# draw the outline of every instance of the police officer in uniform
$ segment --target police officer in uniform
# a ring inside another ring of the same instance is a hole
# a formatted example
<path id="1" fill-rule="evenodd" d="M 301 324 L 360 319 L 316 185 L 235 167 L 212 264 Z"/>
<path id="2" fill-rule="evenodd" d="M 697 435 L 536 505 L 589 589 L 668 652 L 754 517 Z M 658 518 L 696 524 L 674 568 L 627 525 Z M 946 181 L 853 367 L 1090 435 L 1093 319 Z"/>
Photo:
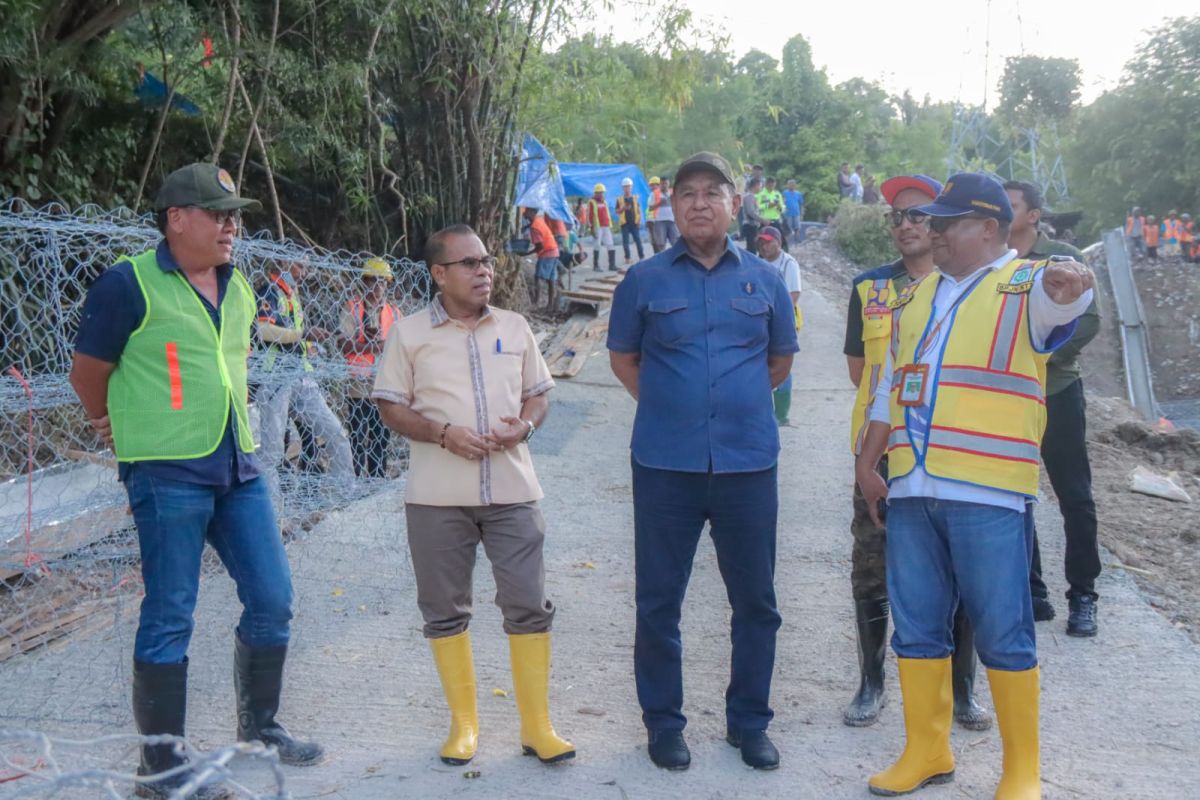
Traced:
<path id="1" fill-rule="evenodd" d="M 156 199 L 157 226 L 164 237 L 157 247 L 113 265 L 94 282 L 85 301 L 70 378 L 94 431 L 114 449 L 137 529 L 145 590 L 134 647 L 132 707 L 137 728 L 142 735 L 185 735 L 188 652 L 205 542 L 213 546 L 235 583 L 243 608 L 234 639 L 239 741 L 260 740 L 277 748 L 283 763 L 307 766 L 323 759 L 320 745 L 295 740 L 276 719 L 290 632 L 292 588 L 289 568 L 252 438 L 247 411 L 247 357 L 255 311 L 252 288 L 231 261 L 242 208 L 260 208 L 259 202 L 238 197 L 228 172 L 210 164 L 192 164 L 168 175 Z M 170 744 L 142 747 L 138 775 L 152 776 L 183 765 Z M 173 776 L 138 784 L 138 795 L 165 799 L 194 776 L 184 769 Z M 220 787 L 207 787 L 190 796 L 209 800 L 233 796 Z"/>

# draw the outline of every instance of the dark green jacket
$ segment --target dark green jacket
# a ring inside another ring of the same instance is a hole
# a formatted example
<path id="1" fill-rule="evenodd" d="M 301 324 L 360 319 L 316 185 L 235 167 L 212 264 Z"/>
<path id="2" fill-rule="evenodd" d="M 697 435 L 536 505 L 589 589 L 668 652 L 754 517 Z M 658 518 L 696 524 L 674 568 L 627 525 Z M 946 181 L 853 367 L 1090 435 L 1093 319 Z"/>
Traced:
<path id="1" fill-rule="evenodd" d="M 1047 378 L 1046 395 L 1053 395 L 1065 389 L 1080 378 L 1079 353 L 1097 334 L 1100 328 L 1099 293 L 1095 292 L 1095 300 L 1080 317 L 1074 335 L 1050 357 L 1047 366 Z M 1068 255 L 1081 263 L 1085 260 L 1082 252 L 1070 244 L 1051 239 L 1040 233 L 1032 250 L 1023 257 L 1031 259 L 1044 259 L 1052 255 Z"/>

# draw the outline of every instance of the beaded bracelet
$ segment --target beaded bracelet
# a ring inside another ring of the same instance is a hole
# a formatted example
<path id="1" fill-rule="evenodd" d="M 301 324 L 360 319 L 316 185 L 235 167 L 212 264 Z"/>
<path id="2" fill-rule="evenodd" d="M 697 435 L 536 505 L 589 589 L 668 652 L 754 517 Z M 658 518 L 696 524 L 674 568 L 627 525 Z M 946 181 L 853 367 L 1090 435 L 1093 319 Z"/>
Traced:
<path id="1" fill-rule="evenodd" d="M 439 441 L 439 445 L 442 449 L 446 449 L 445 440 L 447 430 L 451 427 L 451 423 L 447 421 L 444 425 L 441 430 Z"/>

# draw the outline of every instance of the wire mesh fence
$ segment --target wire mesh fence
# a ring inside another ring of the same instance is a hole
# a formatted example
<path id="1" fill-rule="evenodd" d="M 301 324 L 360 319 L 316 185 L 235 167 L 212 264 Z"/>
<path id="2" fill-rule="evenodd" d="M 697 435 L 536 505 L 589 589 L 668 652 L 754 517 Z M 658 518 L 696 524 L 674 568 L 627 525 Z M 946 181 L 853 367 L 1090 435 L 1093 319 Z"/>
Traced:
<path id="1" fill-rule="evenodd" d="M 38 654 L 95 635 L 110 637 L 107 648 L 121 655 L 54 660 L 62 673 L 54 691 L 0 692 L 0 720 L 74 720 L 73 693 L 84 687 L 125 685 L 131 630 L 141 588 L 136 539 L 114 456 L 94 436 L 67 378 L 88 285 L 120 259 L 152 249 L 161 238 L 149 217 L 139 217 L 126 210 L 38 208 L 14 200 L 0 207 L 0 580 L 0 673 L 10 687 L 39 672 Z M 277 488 L 276 510 L 284 531 L 300 535 L 324 513 L 392 486 L 407 468 L 407 446 L 398 436 L 384 437 L 385 446 L 366 453 L 356 412 L 370 384 L 370 366 L 347 361 L 345 342 L 385 333 L 358 326 L 355 302 L 364 296 L 363 266 L 369 254 L 335 252 L 260 236 L 242 236 L 235 246 L 234 260 L 262 301 L 278 288 L 270 273 L 300 263 L 306 274 L 294 289 L 303 299 L 305 325 L 330 331 L 325 341 L 279 349 L 256 337 L 250 359 L 251 419 L 263 464 Z M 386 283 L 385 301 L 403 315 L 424 307 L 431 297 L 431 283 L 424 263 L 388 259 L 394 279 Z M 112 692 L 114 712 L 105 722 L 126 719 L 124 690 Z M 224 572 L 211 551 L 204 560 L 206 576 Z"/>
<path id="2" fill-rule="evenodd" d="M 184 800 L 203 787 L 223 786 L 232 792 L 234 797 L 252 800 L 290 800 L 277 753 L 260 743 L 240 743 L 205 751 L 199 750 L 184 738 L 169 736 L 112 735 L 88 739 L 63 739 L 28 730 L 0 730 L 0 786 L 8 798 L 110 798 L 122 800 L 141 782 L 188 773 L 171 798 Z M 186 758 L 187 764 L 157 776 L 139 776 L 128 768 L 142 745 L 173 745 L 176 753 Z"/>

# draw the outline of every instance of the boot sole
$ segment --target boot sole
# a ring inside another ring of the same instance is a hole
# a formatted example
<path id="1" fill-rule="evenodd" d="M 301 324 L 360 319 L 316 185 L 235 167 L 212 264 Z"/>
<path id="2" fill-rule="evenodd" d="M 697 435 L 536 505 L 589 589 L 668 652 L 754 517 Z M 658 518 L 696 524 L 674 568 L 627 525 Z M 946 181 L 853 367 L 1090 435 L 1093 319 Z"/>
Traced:
<path id="1" fill-rule="evenodd" d="M 991 729 L 993 725 L 993 719 L 989 716 L 955 715 L 955 720 L 958 725 L 965 729 L 973 731 L 985 731 Z"/>
<path id="2" fill-rule="evenodd" d="M 890 797 L 907 795 L 917 791 L 927 786 L 945 784 L 954 781 L 954 771 L 931 776 L 909 790 L 895 791 L 877 787 L 868 784 L 868 788 L 870 793 L 877 796 L 886 796 Z"/>
<path id="3" fill-rule="evenodd" d="M 438 756 L 443 763 L 454 766 L 460 766 L 468 764 L 474 757 L 473 755 L 466 758 L 456 758 L 454 757 Z"/>
<path id="4" fill-rule="evenodd" d="M 1065 631 L 1067 635 L 1076 638 L 1092 638 L 1096 636 L 1099 630 L 1083 631 L 1073 630 L 1069 628 Z"/>
<path id="5" fill-rule="evenodd" d="M 576 752 L 573 750 L 548 758 L 543 758 L 531 747 L 527 746 L 523 746 L 523 755 L 528 756 L 536 756 L 540 762 L 544 764 L 554 764 L 575 758 Z"/>

